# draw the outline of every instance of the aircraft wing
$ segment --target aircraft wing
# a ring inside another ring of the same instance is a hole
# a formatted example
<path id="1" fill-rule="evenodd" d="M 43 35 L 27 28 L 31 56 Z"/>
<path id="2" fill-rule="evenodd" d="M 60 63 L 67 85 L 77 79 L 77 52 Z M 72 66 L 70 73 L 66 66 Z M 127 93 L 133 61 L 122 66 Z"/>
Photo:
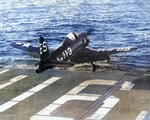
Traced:
<path id="1" fill-rule="evenodd" d="M 75 53 L 72 56 L 70 60 L 71 62 L 78 63 L 92 62 L 104 60 L 108 59 L 109 55 L 120 53 L 128 52 L 138 49 L 135 47 L 131 47 L 115 48 L 111 49 L 97 50 L 93 49 L 89 47 L 85 47 L 87 48 L 83 48 L 79 50 Z M 10 43 L 10 47 L 11 46 L 18 49 L 22 50 L 26 52 L 31 56 L 35 58 L 40 58 L 40 49 L 38 44 L 34 44 L 30 42 L 26 41 L 14 41 Z M 50 49 L 50 51 L 53 51 L 53 49 Z"/>
<path id="2" fill-rule="evenodd" d="M 117 48 L 109 49 L 99 50 L 95 50 L 89 47 L 87 47 L 82 49 L 81 49 L 74 54 L 71 59 L 71 61 L 77 63 L 92 62 L 104 60 L 108 59 L 109 56 L 113 54 L 122 53 L 129 52 L 137 49 L 137 47 L 129 47 Z"/>
<path id="3" fill-rule="evenodd" d="M 39 58 L 40 57 L 40 53 L 39 48 L 40 50 L 39 45 L 31 43 L 32 42 L 20 41 L 16 41 L 18 40 L 11 42 L 10 45 L 11 46 L 18 49 L 22 50 L 26 52 L 31 56 L 35 58 Z"/>

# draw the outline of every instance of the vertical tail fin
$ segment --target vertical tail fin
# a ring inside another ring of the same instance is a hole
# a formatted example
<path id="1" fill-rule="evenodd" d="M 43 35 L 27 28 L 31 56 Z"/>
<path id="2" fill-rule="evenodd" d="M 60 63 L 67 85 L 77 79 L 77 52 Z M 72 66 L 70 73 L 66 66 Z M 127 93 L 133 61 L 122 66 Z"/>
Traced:
<path id="1" fill-rule="evenodd" d="M 41 61 L 45 60 L 50 57 L 50 54 L 49 49 L 46 43 L 44 38 L 41 36 L 40 37 L 40 57 Z"/>
<path id="2" fill-rule="evenodd" d="M 49 69 L 44 65 L 47 64 L 49 63 L 49 59 L 47 59 L 51 56 L 50 55 L 49 49 L 43 37 L 41 35 L 40 37 L 40 59 L 41 59 L 38 65 L 39 65 L 37 71 L 36 69 L 36 73 L 42 73 L 44 70 Z"/>

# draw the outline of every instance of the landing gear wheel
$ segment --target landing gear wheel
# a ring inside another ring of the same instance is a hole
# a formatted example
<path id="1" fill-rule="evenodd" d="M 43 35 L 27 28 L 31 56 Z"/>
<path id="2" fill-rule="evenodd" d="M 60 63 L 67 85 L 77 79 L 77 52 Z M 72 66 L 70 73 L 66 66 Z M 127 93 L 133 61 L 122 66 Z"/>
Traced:
<path id="1" fill-rule="evenodd" d="M 110 58 L 111 57 L 107 56 L 107 62 L 110 63 Z"/>
<path id="2" fill-rule="evenodd" d="M 91 63 L 92 71 L 95 72 L 96 70 L 96 65 L 92 63 L 94 62 L 91 62 Z"/>

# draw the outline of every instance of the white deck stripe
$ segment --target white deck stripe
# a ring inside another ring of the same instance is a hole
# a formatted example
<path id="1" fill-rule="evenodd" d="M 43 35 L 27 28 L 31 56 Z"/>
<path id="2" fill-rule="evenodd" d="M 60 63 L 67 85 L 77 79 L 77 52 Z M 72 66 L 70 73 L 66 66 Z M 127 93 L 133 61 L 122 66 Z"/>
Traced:
<path id="1" fill-rule="evenodd" d="M 95 79 L 93 80 L 88 80 L 80 84 L 81 85 L 85 86 L 97 84 L 95 85 L 110 85 L 111 86 L 118 82 L 118 81 L 109 80 Z"/>
<path id="2" fill-rule="evenodd" d="M 12 101 L 16 101 L 18 102 L 22 101 L 27 98 L 34 94 L 33 92 L 26 92 L 22 94 L 11 100 Z"/>
<path id="3" fill-rule="evenodd" d="M 6 82 L 8 83 L 5 83 L 1 85 L 0 84 L 0 89 L 2 89 L 12 84 L 11 82 Z"/>
<path id="4" fill-rule="evenodd" d="M 65 95 L 67 94 L 64 95 L 55 101 L 51 104 L 46 107 L 36 114 L 38 115 L 45 116 L 49 116 L 51 112 L 52 112 L 58 108 L 59 107 L 66 102 L 70 100 L 74 100 L 72 99 L 77 100 L 83 100 L 92 101 L 96 100 L 99 96 L 90 96 L 84 95 L 86 96 L 82 95 Z"/>
<path id="5" fill-rule="evenodd" d="M 112 109 L 108 108 L 99 108 L 92 116 L 85 119 L 86 120 L 102 120 L 102 118 Z"/>
<path id="6" fill-rule="evenodd" d="M 70 100 L 81 100 L 90 101 L 94 101 L 102 95 L 96 94 L 79 94 L 78 96 L 78 93 L 84 89 L 89 85 L 114 85 L 114 84 L 119 81 L 106 80 L 97 79 L 93 80 L 88 80 L 83 82 L 79 85 L 74 88 L 64 95 L 40 111 L 35 115 L 30 118 L 30 120 L 55 120 L 53 119 L 60 120 L 73 120 L 73 118 L 67 118 L 53 117 L 52 118 L 51 113 L 59 107 L 66 102 Z M 91 117 L 89 118 L 96 118 L 95 120 L 99 117 L 102 118 L 108 113 L 115 104 L 117 104 L 120 99 L 116 98 L 111 96 L 112 97 L 110 97 L 104 101 L 104 104 L 102 109 L 102 107 Z M 107 108 L 103 108 L 105 107 L 107 107 Z M 97 115 L 98 117 L 96 117 Z M 87 120 L 89 120 L 88 118 Z"/>
<path id="7" fill-rule="evenodd" d="M 74 120 L 74 118 L 68 118 L 58 117 L 44 116 L 39 116 L 37 115 L 32 117 L 31 116 L 30 120 Z"/>
<path id="8" fill-rule="evenodd" d="M 28 91 L 31 92 L 37 92 L 41 90 L 50 84 L 42 84 L 44 83 L 40 84 L 33 88 Z"/>
<path id="9" fill-rule="evenodd" d="M 36 114 L 39 115 L 41 115 L 44 116 L 42 115 L 49 116 L 51 112 L 52 112 L 56 109 L 62 105 L 55 104 L 51 104 Z"/>
<path id="10" fill-rule="evenodd" d="M 80 86 L 80 85 L 76 87 L 69 91 L 67 94 L 72 94 L 73 95 L 74 94 L 75 95 L 79 93 L 81 91 L 87 87 L 85 86 Z"/>
<path id="11" fill-rule="evenodd" d="M 13 106 L 21 101 L 22 101 L 27 98 L 34 94 L 40 90 L 51 84 L 56 81 L 60 79 L 60 77 L 53 77 L 51 78 L 46 81 L 42 83 L 37 86 L 35 86 L 35 87 L 20 95 L 16 97 L 11 100 L 0 106 L 0 112 L 3 112 Z M 51 81 L 53 82 L 48 82 Z"/>
<path id="12" fill-rule="evenodd" d="M 135 120 L 143 120 L 146 115 L 148 112 L 149 111 L 141 111 L 141 112 Z"/>
<path id="13" fill-rule="evenodd" d="M 113 108 L 115 104 L 116 105 L 119 101 L 121 99 L 113 97 L 109 97 L 104 101 L 104 105 L 103 105 L 100 107 L 107 108 Z"/>
<path id="14" fill-rule="evenodd" d="M 74 88 L 70 91 L 66 94 L 77 94 L 84 89 L 89 85 L 110 85 L 111 86 L 118 82 L 119 81 L 108 80 L 97 79 L 93 80 L 88 80 L 83 82 L 78 86 Z"/>
<path id="15" fill-rule="evenodd" d="M 0 106 L 0 112 L 2 112 L 13 106 L 19 102 L 11 101 L 9 101 L 4 104 Z"/>
<path id="16" fill-rule="evenodd" d="M 27 77 L 27 75 L 20 75 L 16 77 L 11 79 L 7 82 L 3 84 L 0 84 L 0 89 L 2 89 L 18 81 Z"/>
<path id="17" fill-rule="evenodd" d="M 130 82 L 127 81 L 122 85 L 120 90 L 130 91 L 134 86 L 136 84 L 134 84 Z"/>
<path id="18" fill-rule="evenodd" d="M 1 71 L 0 74 L 2 74 L 9 71 L 9 69 L 8 69 Z"/>
<path id="19" fill-rule="evenodd" d="M 63 104 L 68 101 L 71 100 L 83 100 L 90 101 L 94 101 L 98 98 L 100 97 L 96 96 L 88 96 L 74 95 L 64 95 L 57 100 L 52 103 L 57 104 Z"/>
<path id="20" fill-rule="evenodd" d="M 113 97 L 109 97 L 104 101 L 104 105 L 103 105 L 91 116 L 85 119 L 86 120 L 95 120 L 100 119 L 101 120 L 114 106 L 118 103 L 120 99 L 118 98 Z"/>

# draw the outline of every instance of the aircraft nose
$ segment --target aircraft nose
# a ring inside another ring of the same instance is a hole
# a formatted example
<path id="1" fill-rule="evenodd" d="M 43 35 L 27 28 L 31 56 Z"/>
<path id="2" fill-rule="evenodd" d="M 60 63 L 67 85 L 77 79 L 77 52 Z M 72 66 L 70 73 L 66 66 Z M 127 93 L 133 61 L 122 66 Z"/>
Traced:
<path id="1" fill-rule="evenodd" d="M 88 42 L 90 41 L 88 37 L 88 33 L 86 32 L 81 32 L 83 33 L 79 33 L 78 36 L 80 38 L 81 38 L 84 44 L 86 43 L 90 43 Z"/>

